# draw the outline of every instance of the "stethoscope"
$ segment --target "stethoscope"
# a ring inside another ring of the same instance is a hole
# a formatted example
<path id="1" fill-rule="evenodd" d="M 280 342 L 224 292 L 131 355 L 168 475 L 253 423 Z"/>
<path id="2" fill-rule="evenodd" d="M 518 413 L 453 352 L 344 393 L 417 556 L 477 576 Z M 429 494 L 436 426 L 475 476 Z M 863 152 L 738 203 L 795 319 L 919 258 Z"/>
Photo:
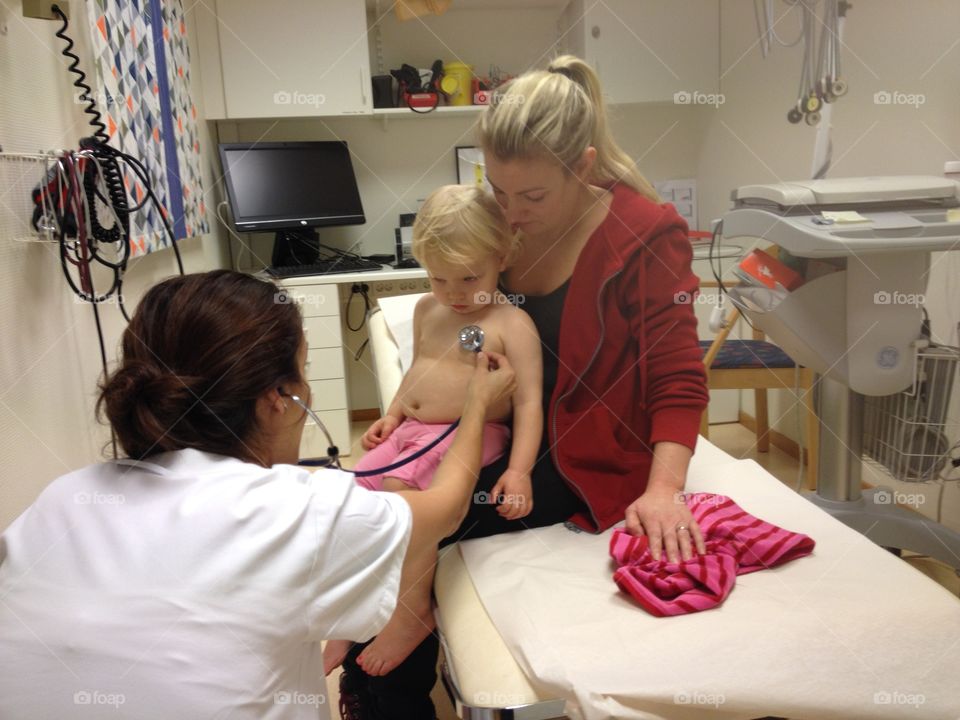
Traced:
<path id="1" fill-rule="evenodd" d="M 339 457 L 339 451 L 326 427 L 315 412 L 297 395 L 281 392 L 281 396 L 288 398 L 301 408 L 322 431 L 328 442 L 327 457 L 321 458 L 301 459 L 297 464 L 304 466 L 342 469 Z M 364 477 L 385 474 L 417 459 L 432 449 L 456 429 L 460 422 L 458 418 L 440 435 L 421 449 L 399 461 L 384 467 L 361 471 L 350 471 L 357 477 Z M 469 352 L 479 353 L 484 343 L 484 331 L 479 326 L 472 325 L 462 328 L 458 333 L 459 348 Z"/>

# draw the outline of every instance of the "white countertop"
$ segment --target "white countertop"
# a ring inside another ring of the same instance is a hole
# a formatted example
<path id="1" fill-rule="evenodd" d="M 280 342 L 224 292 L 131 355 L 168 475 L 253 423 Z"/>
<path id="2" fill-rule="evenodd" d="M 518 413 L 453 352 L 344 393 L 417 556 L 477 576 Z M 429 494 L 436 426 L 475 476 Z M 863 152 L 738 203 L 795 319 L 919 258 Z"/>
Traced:
<path id="1" fill-rule="evenodd" d="M 385 281 L 426 278 L 428 273 L 422 268 L 396 269 L 386 265 L 379 271 L 350 272 L 282 278 L 277 281 L 286 287 L 341 284 L 360 282 L 371 283 Z M 274 279 L 265 273 L 259 273 L 258 275 L 267 279 Z"/>

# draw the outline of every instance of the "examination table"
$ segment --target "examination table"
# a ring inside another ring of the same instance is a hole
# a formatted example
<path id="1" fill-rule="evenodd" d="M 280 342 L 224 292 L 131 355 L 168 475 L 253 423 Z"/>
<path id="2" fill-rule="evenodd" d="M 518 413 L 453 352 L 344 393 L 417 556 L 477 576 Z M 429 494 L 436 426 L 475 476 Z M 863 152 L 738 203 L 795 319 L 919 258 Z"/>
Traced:
<path id="1" fill-rule="evenodd" d="M 700 437 L 688 474 L 687 490 L 728 495 L 747 512 L 789 530 L 806 533 L 816 541 L 814 554 L 776 568 L 738 577 L 732 593 L 720 607 L 691 615 L 652 617 L 618 589 L 611 578 L 615 568 L 608 552 L 609 536 L 572 531 L 563 524 L 458 543 L 443 550 L 434 582 L 443 653 L 443 679 L 461 718 L 667 718 L 677 720 L 700 718 L 960 718 L 960 601 L 925 575 L 808 502 L 751 460 L 737 460 Z M 410 361 L 413 307 L 419 294 L 381 299 L 368 320 L 381 406 L 389 404 Z"/>

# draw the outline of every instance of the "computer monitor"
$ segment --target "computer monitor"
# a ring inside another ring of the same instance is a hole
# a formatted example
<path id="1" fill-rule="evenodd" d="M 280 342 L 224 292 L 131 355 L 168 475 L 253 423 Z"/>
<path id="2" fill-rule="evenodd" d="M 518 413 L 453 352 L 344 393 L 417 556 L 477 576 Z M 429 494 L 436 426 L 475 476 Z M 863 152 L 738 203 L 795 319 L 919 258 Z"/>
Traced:
<path id="1" fill-rule="evenodd" d="M 315 141 L 311 142 L 238 143 L 219 144 L 219 152 L 227 184 L 228 196 L 235 227 L 239 231 L 249 232 L 361 224 L 366 221 L 347 145 L 340 141 Z"/>

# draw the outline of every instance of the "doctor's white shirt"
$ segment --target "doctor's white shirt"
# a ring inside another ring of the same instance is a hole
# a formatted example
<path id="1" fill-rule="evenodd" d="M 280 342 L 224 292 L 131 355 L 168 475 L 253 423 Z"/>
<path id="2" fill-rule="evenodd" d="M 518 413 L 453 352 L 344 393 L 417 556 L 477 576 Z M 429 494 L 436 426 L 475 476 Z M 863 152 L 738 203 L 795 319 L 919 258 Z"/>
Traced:
<path id="1" fill-rule="evenodd" d="M 383 628 L 396 606 L 401 568 L 412 528 L 410 508 L 400 496 L 361 489 L 347 472 L 280 465 L 268 468 L 190 449 L 156 455 L 145 462 L 115 461 L 91 466 L 57 479 L 0 537 L 0 718 L 167 718 L 329 718 L 320 641 L 331 638 L 367 641 Z"/>

